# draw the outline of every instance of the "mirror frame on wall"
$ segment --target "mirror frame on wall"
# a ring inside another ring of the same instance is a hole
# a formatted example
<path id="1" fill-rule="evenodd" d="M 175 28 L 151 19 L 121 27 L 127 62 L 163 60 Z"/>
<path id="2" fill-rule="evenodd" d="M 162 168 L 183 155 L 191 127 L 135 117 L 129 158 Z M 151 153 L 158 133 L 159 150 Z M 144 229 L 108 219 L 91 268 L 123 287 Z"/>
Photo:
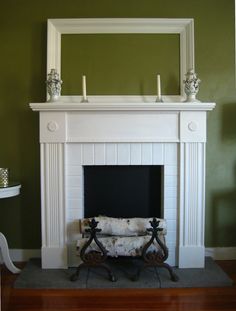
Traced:
<path id="1" fill-rule="evenodd" d="M 184 80 L 186 72 L 190 69 L 194 69 L 194 19 L 154 18 L 93 18 L 80 18 L 78 19 L 48 19 L 47 50 L 47 73 L 49 73 L 52 68 L 55 68 L 61 76 L 61 35 L 66 34 L 129 34 L 133 33 L 138 34 L 179 34 L 180 40 L 180 81 Z M 179 96 L 184 97 L 183 83 L 181 83 Z"/>

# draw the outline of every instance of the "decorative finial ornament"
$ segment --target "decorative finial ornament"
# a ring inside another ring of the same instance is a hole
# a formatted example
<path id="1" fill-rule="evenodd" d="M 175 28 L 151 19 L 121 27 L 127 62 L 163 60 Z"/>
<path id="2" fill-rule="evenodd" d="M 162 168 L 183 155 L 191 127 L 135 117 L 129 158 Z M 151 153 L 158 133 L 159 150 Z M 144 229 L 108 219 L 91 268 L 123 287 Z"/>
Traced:
<path id="1" fill-rule="evenodd" d="M 196 96 L 199 90 L 199 85 L 201 81 L 202 80 L 198 79 L 197 74 L 193 71 L 195 70 L 191 69 L 185 74 L 186 78 L 183 82 L 184 82 L 184 90 L 187 96 L 185 102 L 198 102 L 200 101 L 196 99 Z"/>
<path id="2" fill-rule="evenodd" d="M 46 83 L 47 87 L 47 91 L 50 97 L 48 101 L 50 102 L 54 102 L 58 101 L 61 95 L 61 90 L 62 80 L 60 80 L 59 75 L 56 70 L 57 69 L 51 69 L 50 73 L 47 75 L 47 79 Z"/>

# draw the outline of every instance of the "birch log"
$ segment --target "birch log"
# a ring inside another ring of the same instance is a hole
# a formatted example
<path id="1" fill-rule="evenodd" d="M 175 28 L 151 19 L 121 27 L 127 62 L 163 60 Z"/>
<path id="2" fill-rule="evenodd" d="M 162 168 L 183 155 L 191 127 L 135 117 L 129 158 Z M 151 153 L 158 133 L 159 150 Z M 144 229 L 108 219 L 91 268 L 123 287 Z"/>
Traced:
<path id="1" fill-rule="evenodd" d="M 104 235 L 121 236 L 139 236 L 148 234 L 146 230 L 147 228 L 151 228 L 150 222 L 154 218 L 115 218 L 104 216 L 93 217 L 99 222 L 97 227 L 103 231 L 100 232 Z M 81 227 L 81 233 L 85 233 L 85 229 L 89 228 L 88 224 L 91 218 L 84 218 L 81 221 L 80 229 Z M 163 234 L 166 234 L 166 221 L 163 219 L 156 219 L 160 221 L 159 226 L 161 228 L 163 228 Z"/>
<path id="2" fill-rule="evenodd" d="M 121 237 L 117 236 L 103 237 L 99 238 L 99 240 L 103 245 L 108 252 L 108 256 L 114 257 L 123 256 L 130 256 L 134 257 L 142 255 L 142 250 L 148 241 L 150 241 L 150 235 L 145 236 L 129 237 Z M 90 245 L 86 250 L 86 253 L 90 251 L 102 251 L 98 247 L 94 241 Z M 77 249 L 79 253 L 85 242 L 89 239 L 85 238 L 82 238 L 77 241 Z M 155 240 L 152 245 L 149 247 L 148 251 L 156 251 L 161 248 Z M 164 244 L 164 236 L 160 233 L 159 237 Z"/>

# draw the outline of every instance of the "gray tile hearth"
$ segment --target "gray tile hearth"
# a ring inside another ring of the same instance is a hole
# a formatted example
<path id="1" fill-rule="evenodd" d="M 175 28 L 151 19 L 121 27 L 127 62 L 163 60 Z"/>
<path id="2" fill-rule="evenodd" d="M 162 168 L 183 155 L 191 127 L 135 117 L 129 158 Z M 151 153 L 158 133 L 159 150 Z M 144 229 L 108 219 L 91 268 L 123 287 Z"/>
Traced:
<path id="1" fill-rule="evenodd" d="M 215 287 L 230 286 L 234 283 L 213 260 L 207 257 L 205 269 L 181 269 L 175 268 L 174 271 L 179 277 L 179 282 L 171 282 L 168 272 L 164 269 L 158 269 L 150 268 L 143 270 L 138 281 L 132 281 L 132 277 L 142 263 L 142 261 L 138 259 L 121 258 L 108 260 L 108 263 L 111 268 L 118 279 L 117 282 L 111 282 L 105 270 L 99 268 L 95 269 L 82 269 L 78 280 L 74 282 L 70 282 L 70 276 L 75 272 L 75 268 L 64 269 L 41 269 L 41 264 L 40 259 L 31 259 L 19 275 L 14 286 L 16 288 L 62 288 L 67 289 L 104 288 L 154 288 L 209 287 Z"/>

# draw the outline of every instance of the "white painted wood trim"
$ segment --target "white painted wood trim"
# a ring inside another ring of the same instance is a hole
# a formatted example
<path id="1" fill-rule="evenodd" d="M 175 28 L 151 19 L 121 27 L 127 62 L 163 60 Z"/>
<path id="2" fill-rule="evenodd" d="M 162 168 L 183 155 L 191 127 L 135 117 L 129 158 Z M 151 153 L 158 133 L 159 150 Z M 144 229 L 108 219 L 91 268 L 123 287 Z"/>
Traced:
<path id="1" fill-rule="evenodd" d="M 201 267 L 204 267 L 204 254 L 205 250 L 204 245 L 204 235 L 205 213 L 205 143 L 197 143 L 180 143 L 180 176 L 179 187 L 180 191 L 179 208 L 179 268 Z"/>
<path id="2" fill-rule="evenodd" d="M 236 247 L 216 247 L 212 248 L 206 248 L 206 250 L 205 255 L 211 257 L 216 260 L 236 260 Z"/>
<path id="3" fill-rule="evenodd" d="M 180 78 L 181 83 L 185 79 L 185 75 L 190 68 L 196 69 L 195 68 L 195 62 L 194 41 L 194 23 L 192 19 L 188 24 L 180 33 Z M 181 88 L 181 95 L 184 95 L 184 85 L 183 83 L 180 84 Z"/>
<path id="4" fill-rule="evenodd" d="M 180 35 L 180 81 L 184 81 L 184 75 L 188 69 L 194 68 L 194 20 L 192 19 L 144 18 L 83 18 L 79 19 L 49 19 L 48 22 L 47 71 L 48 74 L 53 67 L 61 74 L 61 34 L 76 34 L 121 33 L 161 33 L 170 34 L 172 33 Z M 183 85 L 181 83 L 181 95 L 184 96 Z"/>
<path id="5" fill-rule="evenodd" d="M 68 267 L 68 257 L 67 253 L 68 253 L 67 245 L 61 246 L 54 246 L 50 245 L 49 247 L 42 247 L 41 249 L 42 263 L 42 268 L 45 269 L 67 269 Z"/>
<path id="6" fill-rule="evenodd" d="M 210 103 L 199 103 L 195 105 L 194 103 L 181 103 L 148 104 L 140 103 L 120 104 L 101 103 L 87 104 L 76 103 L 70 104 L 53 104 L 46 103 L 42 104 L 31 104 L 32 109 L 40 110 L 40 142 L 51 143 L 82 142 L 167 142 L 206 142 L 206 112 L 213 109 L 216 104 Z"/>
<path id="7" fill-rule="evenodd" d="M 47 73 L 49 73 L 51 68 L 54 68 L 58 70 L 58 72 L 61 72 L 61 33 L 50 20 L 48 20 L 47 27 L 47 32 L 48 30 L 47 37 Z"/>
<path id="8" fill-rule="evenodd" d="M 134 98 L 124 98 L 122 102 L 118 102 L 116 98 L 112 103 L 113 98 L 107 97 L 105 96 L 98 99 L 94 97 L 90 103 L 81 103 L 80 100 L 74 103 L 73 99 L 69 102 L 66 101 L 53 103 L 30 103 L 30 106 L 33 111 L 95 111 L 99 110 L 108 111 L 168 111 L 210 111 L 215 108 L 215 103 L 205 103 L 201 102 L 197 103 L 175 102 L 167 102 L 161 103 L 149 102 L 133 101 Z"/>
<path id="9" fill-rule="evenodd" d="M 57 254 L 58 260 L 58 268 L 64 268 L 67 266 L 67 262 L 65 258 L 66 248 L 66 232 L 65 197 L 65 185 L 64 166 L 65 168 L 64 144 L 60 143 L 52 143 L 48 144 L 41 144 L 41 186 L 41 205 L 42 247 L 42 254 L 43 262 L 46 262 L 49 256 L 48 251 L 51 255 L 52 250 Z M 44 266 L 45 269 L 48 266 Z M 48 268 L 52 268 L 49 265 Z"/>
<path id="10" fill-rule="evenodd" d="M 236 247 L 216 247 L 212 248 L 208 247 L 205 250 L 205 256 L 210 257 L 211 257 L 216 260 L 236 260 Z M 14 262 L 27 261 L 31 258 L 40 258 L 41 256 L 41 250 L 39 249 L 10 249 L 9 252 L 10 252 L 10 256 Z M 1 255 L 0 253 L 0 262 L 2 262 Z"/>
<path id="11" fill-rule="evenodd" d="M 136 165 L 139 161 L 141 165 L 164 165 L 167 173 L 165 180 L 167 186 L 172 187 L 176 196 L 168 198 L 164 196 L 164 212 L 170 217 L 168 230 L 171 247 L 170 261 L 176 262 L 175 245 L 179 256 L 179 267 L 203 267 L 205 250 L 204 244 L 205 176 L 206 115 L 208 110 L 212 110 L 216 104 L 210 103 L 172 103 L 114 102 L 105 102 L 84 104 L 78 103 L 31 104 L 40 110 L 40 132 L 42 175 L 42 260 L 44 268 L 66 267 L 72 256 L 66 254 L 74 240 L 76 221 L 83 216 L 83 207 L 82 173 L 83 165 Z M 66 227 L 71 232 L 66 235 Z"/>
<path id="12" fill-rule="evenodd" d="M 178 267 L 181 268 L 204 268 L 205 264 L 205 247 L 203 246 L 194 245 L 190 246 L 191 245 L 187 246 L 179 246 L 179 263 Z"/>
<path id="13" fill-rule="evenodd" d="M 9 250 L 10 256 L 13 262 L 16 262 L 27 261 L 32 258 L 40 258 L 41 256 L 41 250 L 39 249 L 11 249 Z M 2 261 L 0 257 L 0 262 Z M 0 252 L 0 256 L 1 258 L 1 254 Z"/>
<path id="14" fill-rule="evenodd" d="M 63 34 L 94 33 L 179 33 L 185 29 L 194 19 L 182 18 L 139 18 L 74 18 L 76 19 L 70 18 L 72 19 L 49 19 L 48 21 L 52 23 L 59 33 Z"/>

